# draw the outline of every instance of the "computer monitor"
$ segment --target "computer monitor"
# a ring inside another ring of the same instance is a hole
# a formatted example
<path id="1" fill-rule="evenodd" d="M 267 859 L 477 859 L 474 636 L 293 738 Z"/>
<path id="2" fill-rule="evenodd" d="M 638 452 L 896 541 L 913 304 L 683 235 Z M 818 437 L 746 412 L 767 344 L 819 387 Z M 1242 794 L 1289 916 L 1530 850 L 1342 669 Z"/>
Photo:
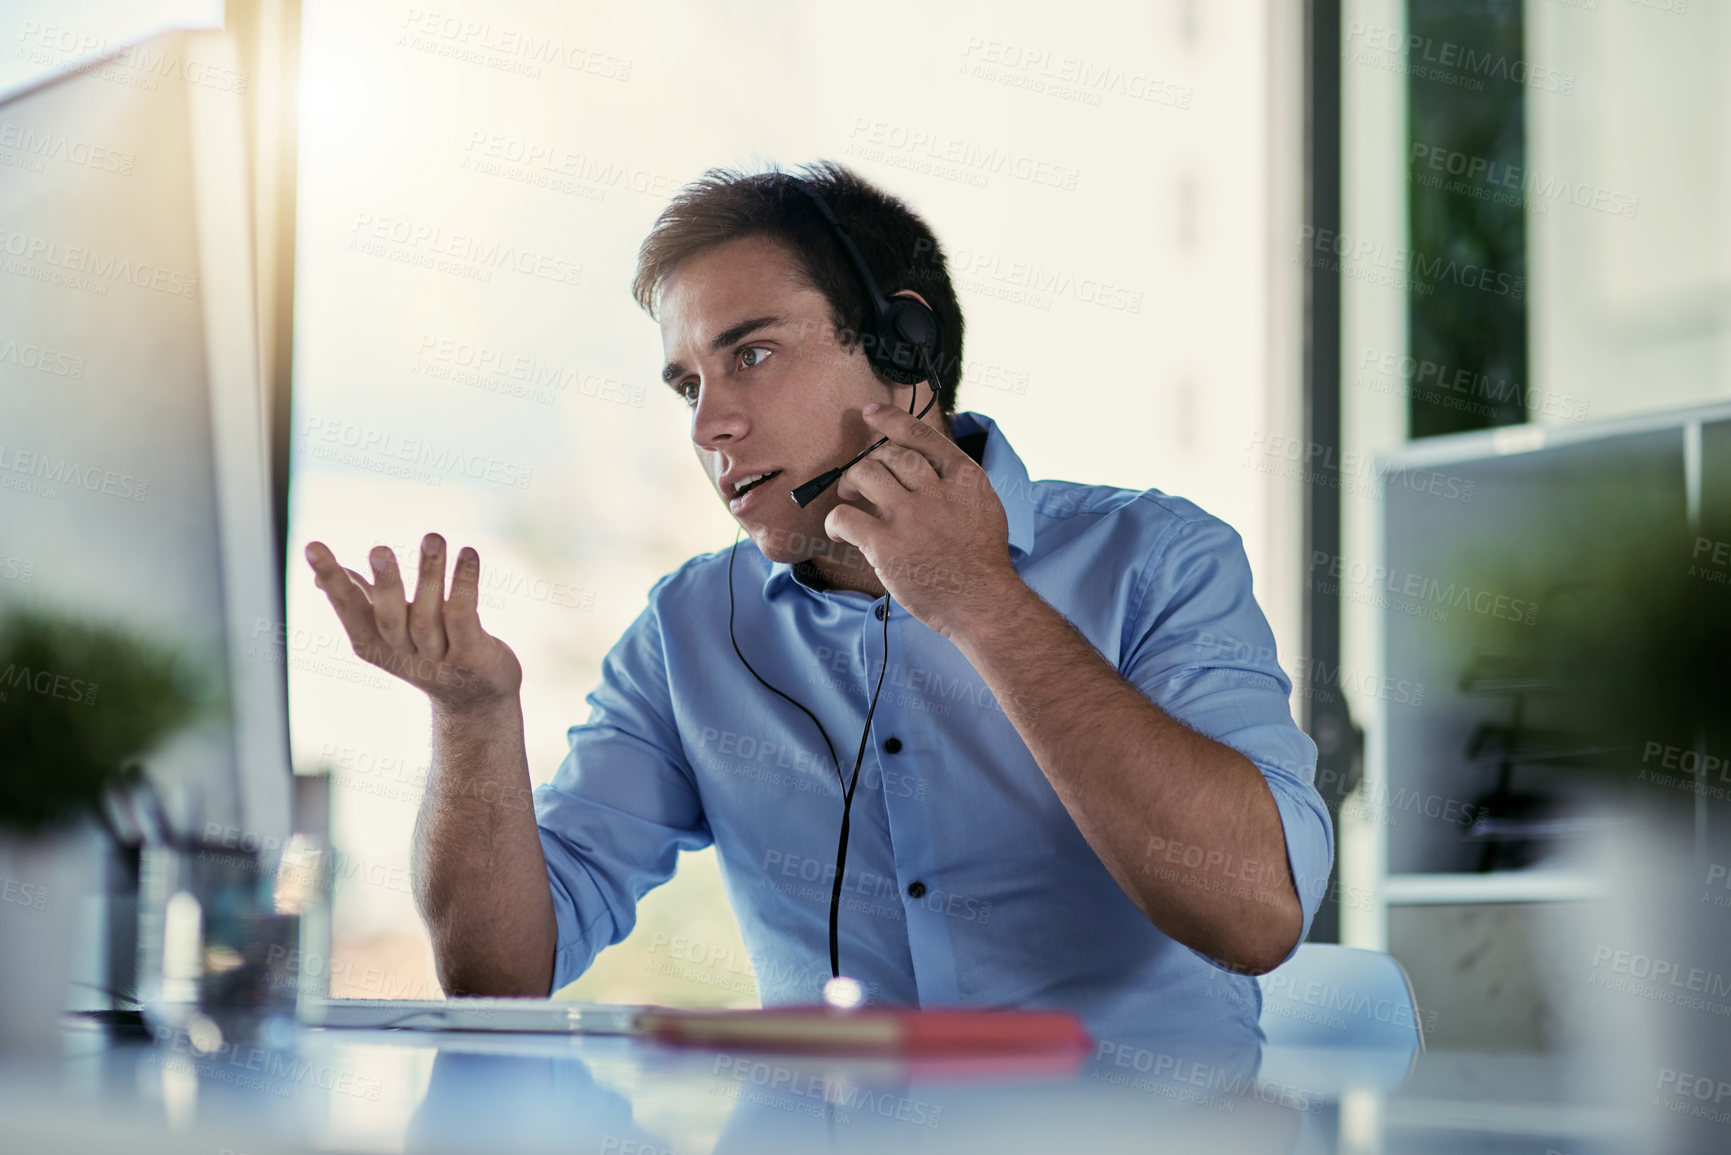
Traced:
<path id="1" fill-rule="evenodd" d="M 166 798 L 183 800 L 182 822 L 199 827 L 215 822 L 278 845 L 289 832 L 291 783 L 275 565 L 271 543 L 264 415 L 257 347 L 244 111 L 246 84 L 231 41 L 220 33 L 182 30 L 161 33 L 0 95 L 0 610 L 32 602 L 124 624 L 207 657 L 226 681 L 226 714 L 174 740 L 146 761 L 146 770 Z"/>

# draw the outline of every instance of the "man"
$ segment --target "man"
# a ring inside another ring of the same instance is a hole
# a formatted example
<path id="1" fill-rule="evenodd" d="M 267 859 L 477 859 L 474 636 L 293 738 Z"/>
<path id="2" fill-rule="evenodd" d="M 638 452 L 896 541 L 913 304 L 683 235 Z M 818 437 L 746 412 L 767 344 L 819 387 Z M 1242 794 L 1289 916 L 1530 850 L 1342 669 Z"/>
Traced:
<path id="1" fill-rule="evenodd" d="M 1318 906 L 1333 852 L 1329 816 L 1312 786 L 1316 748 L 1297 727 L 1238 535 L 1190 503 L 1160 493 L 1034 481 L 990 418 L 955 410 L 964 325 L 937 241 L 917 215 L 839 166 L 816 164 L 805 177 L 853 236 L 884 292 L 928 304 L 943 336 L 933 379 L 904 385 L 875 372 L 863 348 L 870 304 L 832 229 L 787 175 L 711 172 L 675 197 L 643 244 L 633 291 L 662 329 L 666 385 L 689 406 L 696 456 L 751 543 L 695 558 L 654 584 L 645 610 L 606 657 L 588 721 L 569 730 L 570 753 L 530 808 L 516 657 L 477 620 L 478 556 L 460 550 L 447 600 L 443 539 L 427 535 L 412 605 L 388 549 L 373 550 L 371 583 L 313 542 L 307 557 L 360 655 L 424 688 L 433 702 L 434 766 L 416 832 L 412 875 L 448 992 L 542 996 L 578 977 L 601 949 L 630 933 L 637 899 L 672 875 L 679 851 L 713 844 L 767 1004 L 815 1000 L 830 973 L 829 914 L 845 787 L 861 749 L 838 922 L 839 967 L 883 1003 L 1071 1007 L 1096 1029 L 1182 1021 L 1257 1029 L 1254 981 L 1295 950 Z M 880 437 L 889 439 L 806 508 L 788 499 L 794 486 L 852 458 Z"/>

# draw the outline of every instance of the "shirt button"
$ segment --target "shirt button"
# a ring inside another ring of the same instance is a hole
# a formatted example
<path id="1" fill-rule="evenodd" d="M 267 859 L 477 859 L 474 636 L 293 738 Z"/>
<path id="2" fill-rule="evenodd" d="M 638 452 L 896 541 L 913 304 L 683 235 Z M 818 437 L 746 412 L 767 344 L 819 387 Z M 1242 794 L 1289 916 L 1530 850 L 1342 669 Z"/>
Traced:
<path id="1" fill-rule="evenodd" d="M 921 882 L 916 880 L 907 886 L 907 894 L 911 897 L 917 899 L 922 897 L 926 892 L 926 886 Z"/>
<path id="2" fill-rule="evenodd" d="M 898 737 L 890 737 L 885 741 L 884 746 L 887 753 L 894 754 L 898 753 L 902 748 L 902 744 Z"/>
<path id="3" fill-rule="evenodd" d="M 874 613 L 877 620 L 882 621 L 886 615 L 886 606 L 880 602 L 874 608 Z"/>

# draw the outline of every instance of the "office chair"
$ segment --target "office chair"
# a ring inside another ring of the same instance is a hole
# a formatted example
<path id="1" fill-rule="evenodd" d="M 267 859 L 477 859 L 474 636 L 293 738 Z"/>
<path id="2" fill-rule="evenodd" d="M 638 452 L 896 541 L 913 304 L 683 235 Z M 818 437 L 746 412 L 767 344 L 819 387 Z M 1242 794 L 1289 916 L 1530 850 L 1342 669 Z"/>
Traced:
<path id="1" fill-rule="evenodd" d="M 1260 1022 L 1269 1046 L 1340 1047 L 1416 1053 L 1424 1048 L 1423 1030 L 1411 985 L 1400 963 L 1386 953 L 1323 943 L 1304 943 L 1287 963 L 1257 978 L 1264 998 Z"/>

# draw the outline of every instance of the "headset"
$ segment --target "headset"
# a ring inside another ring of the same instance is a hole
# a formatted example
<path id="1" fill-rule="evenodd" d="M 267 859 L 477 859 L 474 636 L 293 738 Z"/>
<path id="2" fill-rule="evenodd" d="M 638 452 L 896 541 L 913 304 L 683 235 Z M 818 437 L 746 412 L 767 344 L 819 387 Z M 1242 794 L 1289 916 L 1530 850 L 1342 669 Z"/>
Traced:
<path id="1" fill-rule="evenodd" d="M 933 395 L 915 419 L 923 417 L 937 398 L 936 366 L 940 363 L 941 327 L 934 312 L 920 301 L 906 297 L 885 298 L 853 239 L 823 197 L 803 179 L 790 175 L 786 178 L 809 197 L 831 229 L 856 271 L 866 292 L 871 313 L 871 328 L 861 332 L 863 350 L 873 368 L 896 383 L 914 385 L 925 379 Z M 811 479 L 791 492 L 795 502 L 804 509 L 847 470 L 888 440 L 882 437 L 847 463 Z M 913 414 L 913 398 L 908 411 Z"/>
<path id="2" fill-rule="evenodd" d="M 872 367 L 883 376 L 901 384 L 916 385 L 924 379 L 933 395 L 918 415 L 913 412 L 914 397 L 910 397 L 909 414 L 921 419 L 938 398 L 937 370 L 942 346 L 940 324 L 929 306 L 907 297 L 885 298 L 853 239 L 824 198 L 806 180 L 784 173 L 784 178 L 810 198 L 854 267 L 866 292 L 871 313 L 869 330 L 861 330 L 862 347 Z M 850 826 L 851 804 L 884 677 L 887 671 L 890 600 L 886 592 L 883 608 L 883 663 L 870 701 L 851 777 L 844 782 L 834 747 L 822 723 L 811 710 L 762 678 L 744 656 L 734 632 L 735 605 L 732 569 L 741 534 L 737 534 L 728 564 L 729 638 L 738 659 L 759 683 L 800 710 L 817 726 L 835 766 L 844 799 L 829 917 L 829 947 L 833 978 L 840 978 L 838 935 L 839 906 Z M 792 491 L 793 500 L 803 509 L 854 465 L 889 440 L 880 438 L 845 464 L 821 474 Z"/>

